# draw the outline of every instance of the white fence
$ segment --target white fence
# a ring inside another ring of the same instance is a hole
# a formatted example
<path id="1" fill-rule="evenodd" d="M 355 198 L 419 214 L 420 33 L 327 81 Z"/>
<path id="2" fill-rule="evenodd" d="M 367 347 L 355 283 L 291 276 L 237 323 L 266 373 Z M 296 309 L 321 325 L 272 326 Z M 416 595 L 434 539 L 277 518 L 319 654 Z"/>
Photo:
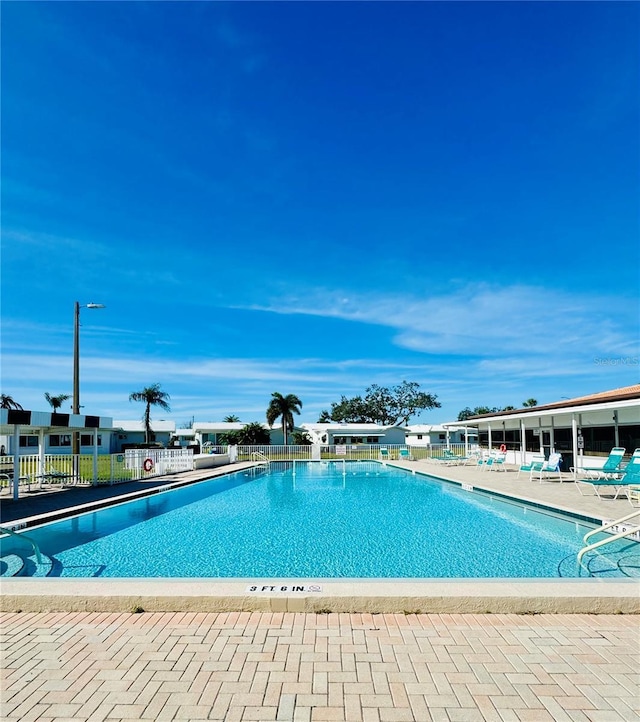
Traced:
<path id="1" fill-rule="evenodd" d="M 105 455 L 34 454 L 19 456 L 19 485 L 27 488 L 60 485 L 92 485 L 130 482 L 157 476 L 192 470 L 194 466 L 192 449 L 131 449 L 119 454 Z M 445 448 L 459 455 L 465 454 L 464 444 L 436 445 L 425 446 L 348 444 L 344 445 L 263 445 L 231 447 L 216 447 L 216 452 L 227 453 L 234 449 L 236 461 L 255 461 L 255 451 L 271 462 L 338 459 L 353 460 L 377 460 L 382 458 L 381 450 L 385 449 L 384 459 L 399 459 L 401 450 L 408 450 L 413 459 L 437 458 L 443 455 Z M 12 456 L 2 456 L 0 460 L 0 488 L 13 489 L 14 468 Z"/>
<path id="2" fill-rule="evenodd" d="M 28 489 L 54 486 L 89 485 L 123 483 L 193 469 L 193 451 L 189 449 L 138 449 L 126 453 L 107 455 L 90 455 L 50 454 L 20 455 L 19 460 L 19 485 Z M 13 488 L 14 476 L 14 456 L 0 457 L 0 486 L 5 489 Z"/>

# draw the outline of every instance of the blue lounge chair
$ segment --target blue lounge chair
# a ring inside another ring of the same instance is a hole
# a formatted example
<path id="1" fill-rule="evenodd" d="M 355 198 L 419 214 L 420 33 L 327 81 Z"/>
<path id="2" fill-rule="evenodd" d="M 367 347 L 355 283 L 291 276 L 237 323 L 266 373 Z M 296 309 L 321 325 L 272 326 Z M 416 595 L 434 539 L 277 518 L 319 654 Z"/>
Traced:
<path id="1" fill-rule="evenodd" d="M 399 457 L 398 455 L 399 460 L 414 460 L 414 458 L 411 454 L 409 450 L 410 449 L 400 449 L 399 452 Z"/>
<path id="2" fill-rule="evenodd" d="M 626 449 L 622 447 L 614 447 L 609 454 L 609 456 L 604 463 L 602 467 L 584 467 L 575 469 L 578 473 L 585 472 L 589 477 L 598 478 L 609 478 L 623 473 L 624 469 L 623 459 Z"/>
<path id="3" fill-rule="evenodd" d="M 635 450 L 629 462 L 625 468 L 622 477 L 617 479 L 609 477 L 603 477 L 595 479 L 576 479 L 575 482 L 581 494 L 584 495 L 581 487 L 588 485 L 592 487 L 596 495 L 601 499 L 617 499 L 620 493 L 625 492 L 629 501 L 633 504 L 633 499 L 637 496 L 635 487 L 630 494 L 628 487 L 633 487 L 640 486 L 640 448 Z M 602 497 L 601 492 L 604 488 L 613 493 L 613 496 Z"/>
<path id="4" fill-rule="evenodd" d="M 390 456 L 389 457 L 389 452 L 387 448 L 380 448 L 379 453 L 379 459 L 382 460 L 389 460 Z"/>

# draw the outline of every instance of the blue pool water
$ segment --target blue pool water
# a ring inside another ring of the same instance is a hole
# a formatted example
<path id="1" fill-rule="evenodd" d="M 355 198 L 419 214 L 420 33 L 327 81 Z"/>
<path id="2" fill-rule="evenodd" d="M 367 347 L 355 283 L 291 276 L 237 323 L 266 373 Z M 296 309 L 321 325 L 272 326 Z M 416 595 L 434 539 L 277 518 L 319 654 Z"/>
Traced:
<path id="1" fill-rule="evenodd" d="M 313 462 L 273 467 L 269 473 L 240 472 L 29 530 L 27 535 L 38 543 L 43 553 L 54 559 L 53 575 L 68 577 L 115 577 L 440 578 L 547 578 L 587 576 L 576 567 L 576 556 L 588 527 L 571 519 L 461 488 L 443 481 L 370 462 L 324 463 Z M 590 560 L 594 576 L 632 576 L 640 557 L 640 544 L 626 540 L 608 545 L 607 552 Z M 3 556 L 15 543 L 14 539 L 3 542 Z"/>

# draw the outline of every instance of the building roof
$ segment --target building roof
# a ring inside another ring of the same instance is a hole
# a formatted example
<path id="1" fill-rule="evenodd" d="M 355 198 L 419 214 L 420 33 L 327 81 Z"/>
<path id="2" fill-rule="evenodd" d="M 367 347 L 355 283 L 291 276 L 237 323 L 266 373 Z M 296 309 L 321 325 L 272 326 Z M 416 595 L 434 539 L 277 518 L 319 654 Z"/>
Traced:
<path id="1" fill-rule="evenodd" d="M 129 432 L 144 432 L 145 430 L 144 424 L 142 420 L 114 420 L 113 425 L 114 429 L 118 429 Z M 164 432 L 175 433 L 175 421 L 156 420 L 151 419 L 151 428 L 154 433 Z"/>
<path id="2" fill-rule="evenodd" d="M 607 426 L 617 423 L 624 425 L 633 425 L 640 424 L 640 385 L 635 385 L 561 401 L 534 407 L 504 411 L 471 417 L 464 421 L 447 422 L 447 426 L 452 427 L 473 426 L 485 429 L 495 425 L 504 429 L 516 429 L 523 425 L 528 428 L 535 427 L 546 427 L 565 428 L 577 423 L 580 427 L 597 426 Z"/>
<path id="3" fill-rule="evenodd" d="M 357 433 L 355 432 L 366 433 L 371 432 L 375 434 L 376 432 L 380 433 L 386 430 L 395 428 L 404 429 L 407 427 L 392 425 L 382 425 L 374 423 L 302 423 L 302 428 L 319 432 L 324 431 L 332 431 L 330 432 L 340 431 L 350 433 Z"/>
<path id="4" fill-rule="evenodd" d="M 506 411 L 495 412 L 471 417 L 466 421 L 477 420 L 507 416 L 520 415 L 524 413 L 529 413 L 534 414 L 541 411 L 546 411 L 556 409 L 562 409 L 621 401 L 640 399 L 640 384 L 569 399 L 564 399 L 560 401 L 534 407 L 517 409 Z"/>

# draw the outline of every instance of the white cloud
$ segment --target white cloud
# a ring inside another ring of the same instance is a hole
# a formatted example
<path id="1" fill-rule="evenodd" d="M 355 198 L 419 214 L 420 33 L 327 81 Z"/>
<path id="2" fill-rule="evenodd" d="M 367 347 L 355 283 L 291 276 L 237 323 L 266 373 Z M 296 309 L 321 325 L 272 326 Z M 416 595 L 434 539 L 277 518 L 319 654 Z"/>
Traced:
<path id="1" fill-rule="evenodd" d="M 496 287 L 480 284 L 472 284 L 449 293 L 421 298 L 414 296 L 357 294 L 321 289 L 292 298 L 280 298 L 256 309 L 281 314 L 295 314 L 325 317 L 383 326 L 398 329 L 394 341 L 399 347 L 431 354 L 454 354 L 489 357 L 516 354 L 542 353 L 555 356 L 565 353 L 583 353 L 584 349 L 617 352 L 630 349 L 635 342 L 624 326 L 630 322 L 635 330 L 632 318 L 625 319 L 624 302 L 594 294 L 575 295 L 546 288 L 520 285 Z"/>

